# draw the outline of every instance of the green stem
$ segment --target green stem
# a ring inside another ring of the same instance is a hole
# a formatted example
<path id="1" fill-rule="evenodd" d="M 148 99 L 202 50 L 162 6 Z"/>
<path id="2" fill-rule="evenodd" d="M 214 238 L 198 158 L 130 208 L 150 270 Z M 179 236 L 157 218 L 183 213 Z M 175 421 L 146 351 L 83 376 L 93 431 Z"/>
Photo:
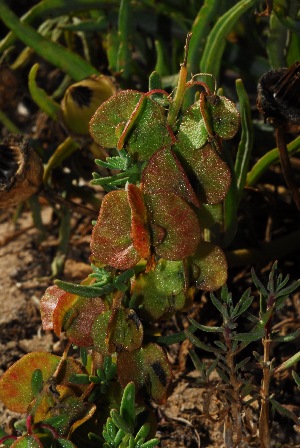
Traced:
<path id="1" fill-rule="evenodd" d="M 6 127 L 9 132 L 18 134 L 22 134 L 22 131 L 10 120 L 2 110 L 0 110 L 0 123 L 2 123 L 4 127 Z"/>

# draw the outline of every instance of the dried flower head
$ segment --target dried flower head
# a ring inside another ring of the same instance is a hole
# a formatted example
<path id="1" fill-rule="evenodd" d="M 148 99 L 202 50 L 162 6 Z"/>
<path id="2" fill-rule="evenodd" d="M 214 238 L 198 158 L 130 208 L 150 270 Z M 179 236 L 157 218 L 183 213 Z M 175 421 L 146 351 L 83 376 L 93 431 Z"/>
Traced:
<path id="1" fill-rule="evenodd" d="M 32 195 L 37 192 L 42 182 L 43 174 L 43 166 L 41 160 L 34 150 L 29 145 L 27 139 L 19 136 L 8 136 L 0 146 L 0 208 L 8 207 L 19 203 L 27 199 Z"/>
<path id="2" fill-rule="evenodd" d="M 295 131 L 299 130 L 300 124 L 300 62 L 296 62 L 290 68 L 282 68 L 265 73 L 260 79 L 258 85 L 257 107 L 267 121 L 276 126 L 281 125 L 285 125 L 287 131 L 295 132 Z"/>

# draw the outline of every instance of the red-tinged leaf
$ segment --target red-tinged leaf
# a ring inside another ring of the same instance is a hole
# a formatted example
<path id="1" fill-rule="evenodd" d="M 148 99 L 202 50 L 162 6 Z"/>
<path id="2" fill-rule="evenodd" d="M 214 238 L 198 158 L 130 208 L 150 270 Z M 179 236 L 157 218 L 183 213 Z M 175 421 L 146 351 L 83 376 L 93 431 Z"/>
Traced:
<path id="1" fill-rule="evenodd" d="M 198 199 L 188 179 L 182 166 L 172 150 L 168 148 L 164 148 L 157 151 L 151 158 L 143 171 L 142 180 L 144 194 L 145 193 L 153 194 L 151 193 L 165 192 L 174 193 L 191 203 L 197 207 L 200 206 Z"/>
<path id="2" fill-rule="evenodd" d="M 132 184 L 129 184 L 127 189 L 128 199 L 131 210 L 131 237 L 135 248 L 139 254 L 141 258 L 148 258 L 150 255 L 150 236 L 149 229 L 147 221 L 147 211 L 144 202 L 143 195 L 140 189 L 136 186 Z"/>
<path id="3" fill-rule="evenodd" d="M 130 90 L 124 90 L 116 94 L 100 106 L 94 115 L 90 123 L 90 132 L 93 138 L 99 145 L 110 148 L 119 147 L 120 150 L 124 145 L 128 151 L 132 155 L 140 160 L 147 160 L 155 151 L 161 147 L 171 143 L 171 138 L 168 130 L 165 124 L 165 112 L 164 108 L 141 92 Z"/>
<path id="4" fill-rule="evenodd" d="M 46 330 L 53 330 L 53 313 L 58 303 L 61 298 L 66 292 L 61 289 L 58 286 L 54 285 L 47 288 L 41 300 L 40 307 L 41 316 L 43 329 Z"/>
<path id="5" fill-rule="evenodd" d="M 53 313 L 53 330 L 58 337 L 64 329 L 69 327 L 75 317 L 77 317 L 77 312 L 75 308 L 75 304 L 77 303 L 79 296 L 66 292 L 60 297 L 60 298 L 58 303 Z"/>
<path id="6" fill-rule="evenodd" d="M 96 264 L 108 265 L 120 270 L 125 270 L 133 267 L 141 258 L 134 246 L 131 235 L 131 209 L 128 201 L 127 192 L 122 190 L 117 190 L 109 193 L 104 197 L 97 222 L 93 229 L 91 243 L 92 261 Z"/>
<path id="7" fill-rule="evenodd" d="M 197 149 L 192 147 L 182 147 L 180 143 L 176 146 L 176 150 L 185 160 L 187 172 L 197 177 L 200 189 L 200 198 L 203 203 L 215 204 L 221 202 L 224 198 L 231 184 L 231 174 L 227 165 L 209 142 L 202 147 Z"/>
<path id="8" fill-rule="evenodd" d="M 185 305 L 187 299 L 186 292 L 186 282 L 183 264 L 181 261 L 168 261 L 161 258 L 153 270 L 146 273 L 142 273 L 137 277 L 133 283 L 131 293 L 130 306 L 138 311 L 141 318 L 150 321 L 155 321 L 161 318 L 171 317 L 176 311 L 182 309 Z"/>
<path id="9" fill-rule="evenodd" d="M 156 246 L 155 250 L 158 255 L 168 260 L 180 260 L 193 254 L 197 248 L 200 238 L 200 231 L 199 222 L 196 214 L 188 203 L 180 197 L 172 193 L 158 193 L 150 195 L 150 194 L 145 195 L 145 200 L 148 210 L 151 223 L 160 228 L 164 229 L 165 233 L 164 238 L 161 243 Z"/>
<path id="10" fill-rule="evenodd" d="M 117 359 L 118 375 L 120 383 L 123 388 L 130 382 L 133 381 L 138 389 L 145 388 L 150 397 L 160 405 L 166 401 L 168 390 L 172 377 L 171 367 L 164 350 L 156 344 L 150 343 L 137 350 L 130 352 L 123 352 L 119 353 Z"/>
<path id="11" fill-rule="evenodd" d="M 143 327 L 135 311 L 131 309 L 115 309 L 112 313 L 109 324 L 107 328 L 107 345 L 110 353 L 135 350 L 141 346 L 143 339 Z"/>
<path id="12" fill-rule="evenodd" d="M 64 324 L 65 334 L 68 340 L 74 344 L 80 347 L 91 347 L 93 344 L 93 339 L 91 335 L 92 327 L 97 316 L 102 313 L 106 310 L 106 306 L 101 298 L 92 298 L 88 299 L 79 297 L 74 306 L 76 315 L 67 327 Z"/>
<path id="13" fill-rule="evenodd" d="M 16 440 L 11 446 L 11 448 L 43 448 L 43 446 L 39 439 L 34 435 L 24 435 Z"/>
<path id="14" fill-rule="evenodd" d="M 26 355 L 10 367 L 3 375 L 0 380 L 0 399 L 5 405 L 9 409 L 14 412 L 25 413 L 30 403 L 34 398 L 32 393 L 31 380 L 33 372 L 37 369 L 41 369 L 43 376 L 43 380 L 46 381 L 54 374 L 60 360 L 60 357 L 48 353 L 40 352 L 33 352 Z"/>
<path id="15" fill-rule="evenodd" d="M 201 242 L 195 254 L 190 260 L 191 260 L 194 278 L 196 282 L 196 287 L 203 290 L 213 291 L 218 289 L 227 281 L 227 262 L 223 251 L 217 246 L 209 242 Z"/>

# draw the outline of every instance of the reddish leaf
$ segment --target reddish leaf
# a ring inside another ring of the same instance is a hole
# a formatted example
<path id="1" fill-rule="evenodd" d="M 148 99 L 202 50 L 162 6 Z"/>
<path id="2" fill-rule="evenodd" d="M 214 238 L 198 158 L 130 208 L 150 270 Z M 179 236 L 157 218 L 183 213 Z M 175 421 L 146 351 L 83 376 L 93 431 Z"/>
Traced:
<path id="1" fill-rule="evenodd" d="M 158 403 L 163 403 L 166 401 L 168 389 L 172 378 L 172 374 L 170 365 L 166 355 L 162 348 L 155 344 L 150 343 L 137 350 L 130 352 L 122 352 L 118 354 L 117 361 L 118 372 L 119 380 L 123 388 L 130 382 L 133 381 L 138 389 L 145 388 L 150 396 Z"/>
<path id="2" fill-rule="evenodd" d="M 131 235 L 131 209 L 128 201 L 127 192 L 122 190 L 109 192 L 103 199 L 97 223 L 93 229 L 91 241 L 91 245 L 92 259 L 95 264 L 109 265 L 120 270 L 125 270 L 133 267 L 140 260 L 140 256 L 134 246 Z"/>
<path id="3" fill-rule="evenodd" d="M 47 288 L 41 300 L 40 304 L 40 308 L 43 330 L 53 330 L 53 314 L 56 307 L 58 303 L 61 298 L 66 292 L 61 289 L 58 286 L 54 285 Z"/>
<path id="4" fill-rule="evenodd" d="M 150 235 L 147 220 L 147 211 L 144 203 L 142 191 L 136 186 L 132 184 L 129 184 L 127 189 L 128 199 L 131 210 L 131 235 L 133 242 L 134 247 L 142 258 L 148 258 L 150 255 Z"/>
<path id="5" fill-rule="evenodd" d="M 182 166 L 172 150 L 168 148 L 164 148 L 159 150 L 152 156 L 143 172 L 142 179 L 143 189 L 144 193 L 170 192 L 176 194 L 197 207 L 200 206 L 198 199 L 188 179 Z"/>
<path id="6" fill-rule="evenodd" d="M 227 281 L 227 262 L 223 251 L 217 246 L 208 242 L 201 242 L 195 254 L 191 259 L 192 266 L 195 280 L 196 280 L 196 287 L 203 290 L 213 291 L 218 289 Z"/>
<path id="7" fill-rule="evenodd" d="M 172 193 L 159 193 L 151 195 L 149 194 L 144 195 L 150 218 L 151 224 L 165 230 L 164 239 L 155 248 L 156 253 L 163 258 L 170 260 L 180 260 L 193 254 L 196 249 L 200 239 L 200 230 L 198 218 L 189 204 L 180 197 Z"/>
<path id="8" fill-rule="evenodd" d="M 78 298 L 74 306 L 74 310 L 76 314 L 72 319 L 68 326 L 64 325 L 65 333 L 68 340 L 74 344 L 83 347 L 91 347 L 93 344 L 93 339 L 91 335 L 92 327 L 97 316 L 102 313 L 106 310 L 106 306 L 101 298 L 86 298 L 78 297 Z"/>
<path id="9" fill-rule="evenodd" d="M 187 170 L 192 174 L 196 175 L 200 185 L 200 196 L 202 201 L 206 203 L 215 204 L 221 202 L 224 198 L 230 186 L 231 180 L 231 174 L 227 165 L 209 142 L 202 147 L 197 149 L 192 147 L 183 146 L 179 143 L 176 147 L 176 149 L 183 157 L 187 165 Z"/>
<path id="10" fill-rule="evenodd" d="M 15 412 L 24 413 L 33 399 L 31 384 L 32 373 L 37 369 L 41 369 L 43 376 L 43 380 L 46 381 L 52 376 L 56 369 L 60 360 L 60 357 L 47 353 L 41 352 L 33 352 L 26 355 L 10 367 L 3 375 L 0 380 L 0 399 L 10 410 Z"/>

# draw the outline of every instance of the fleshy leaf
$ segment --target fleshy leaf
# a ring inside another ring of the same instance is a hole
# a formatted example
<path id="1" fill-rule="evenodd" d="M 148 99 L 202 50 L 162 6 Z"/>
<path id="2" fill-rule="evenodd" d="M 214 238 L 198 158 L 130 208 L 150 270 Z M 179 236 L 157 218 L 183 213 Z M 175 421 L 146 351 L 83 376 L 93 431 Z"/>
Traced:
<path id="1" fill-rule="evenodd" d="M 24 356 L 10 367 L 3 375 L 0 380 L 0 400 L 13 412 L 25 413 L 30 403 L 34 398 L 31 385 L 31 381 L 32 375 L 36 369 L 41 369 L 44 381 L 46 381 L 52 376 L 56 369 L 60 360 L 60 357 L 47 353 L 41 352 L 33 352 Z"/>
<path id="2" fill-rule="evenodd" d="M 208 137 L 208 133 L 205 126 L 204 120 L 201 114 L 199 101 L 190 106 L 184 114 L 176 137 L 181 149 L 187 148 L 191 148 L 196 149 L 201 148 L 207 141 Z"/>
<path id="3" fill-rule="evenodd" d="M 141 258 L 134 246 L 131 236 L 131 209 L 128 201 L 127 192 L 122 190 L 110 192 L 104 197 L 97 222 L 93 229 L 91 243 L 92 260 L 95 265 L 109 265 L 117 269 L 124 270 L 129 269 L 134 266 Z"/>
<path id="4" fill-rule="evenodd" d="M 93 325 L 91 334 L 92 334 L 93 341 L 95 349 L 101 353 L 102 355 L 106 355 L 110 354 L 108 348 L 107 343 L 107 339 L 108 327 L 112 313 L 112 310 L 108 310 L 103 313 L 96 318 Z"/>
<path id="5" fill-rule="evenodd" d="M 206 105 L 209 115 L 212 119 L 213 132 L 225 140 L 233 138 L 236 134 L 239 128 L 240 122 L 240 116 L 238 111 L 235 105 L 232 101 L 227 98 L 223 96 L 211 95 L 213 96 L 207 97 Z"/>
<path id="6" fill-rule="evenodd" d="M 188 179 L 182 166 L 172 150 L 168 148 L 164 148 L 157 151 L 150 159 L 146 167 L 143 171 L 142 178 L 143 189 L 144 193 L 168 192 L 177 194 L 187 201 L 198 207 L 200 206 L 198 199 Z"/>
<path id="7" fill-rule="evenodd" d="M 111 316 L 107 331 L 107 343 L 110 354 L 116 352 L 118 353 L 124 350 L 131 351 L 140 347 L 143 339 L 143 327 L 140 320 L 134 310 L 130 309 L 115 309 Z"/>
<path id="8" fill-rule="evenodd" d="M 200 189 L 200 200 L 206 203 L 213 204 L 221 202 L 224 198 L 229 188 L 231 181 L 231 174 L 227 165 L 209 142 L 202 147 L 197 149 L 191 146 L 182 146 L 181 141 L 179 140 L 175 148 L 179 153 L 183 160 L 183 164 L 186 168 L 188 174 L 196 176 L 198 180 Z"/>
<path id="9" fill-rule="evenodd" d="M 171 381 L 172 376 L 170 364 L 163 349 L 156 344 L 150 343 L 137 350 L 130 352 L 122 352 L 118 354 L 117 363 L 119 380 L 123 389 L 129 382 L 133 381 L 138 389 L 145 388 L 150 396 L 158 403 L 162 403 L 166 401 L 168 387 Z"/>
<path id="10" fill-rule="evenodd" d="M 201 242 L 194 256 L 190 260 L 192 264 L 193 274 L 196 281 L 196 287 L 204 290 L 213 291 L 221 287 L 227 281 L 227 262 L 223 251 L 217 246 L 209 242 Z"/>
<path id="11" fill-rule="evenodd" d="M 198 218 L 189 204 L 180 197 L 172 193 L 158 193 L 154 194 L 145 194 L 145 201 L 149 213 L 152 229 L 157 236 L 158 232 L 157 229 L 163 229 L 160 233 L 163 237 L 162 241 L 158 241 L 158 244 L 154 241 L 156 253 L 163 258 L 176 261 L 192 255 L 195 251 L 200 239 L 200 230 Z"/>
<path id="12" fill-rule="evenodd" d="M 135 248 L 139 254 L 143 258 L 148 258 L 150 255 L 150 235 L 147 220 L 147 211 L 144 203 L 142 191 L 136 186 L 130 183 L 127 188 L 128 199 L 131 210 L 131 237 Z"/>
<path id="13" fill-rule="evenodd" d="M 132 90 L 124 90 L 116 94 L 100 106 L 94 115 L 90 123 L 90 131 L 93 138 L 99 145 L 110 148 L 119 147 L 119 150 L 125 144 L 129 154 L 135 156 L 140 160 L 146 160 L 158 149 L 171 143 L 171 137 L 165 123 L 165 113 L 164 108 L 144 94 L 140 92 Z M 124 144 L 120 145 L 120 138 L 124 139 Z"/>
<path id="14" fill-rule="evenodd" d="M 175 311 L 182 309 L 185 305 L 187 299 L 186 294 L 185 274 L 182 261 L 168 261 L 161 258 L 156 265 L 154 270 L 139 275 L 133 283 L 131 294 L 130 306 L 138 311 L 140 316 L 144 319 L 152 321 L 164 317 L 169 317 L 173 315 Z"/>
<path id="15" fill-rule="evenodd" d="M 75 311 L 77 315 L 72 320 L 67 328 L 65 328 L 65 333 L 68 340 L 74 344 L 81 347 L 91 347 L 93 344 L 93 340 L 91 336 L 91 330 L 94 322 L 97 316 L 105 311 L 106 307 L 104 303 L 101 298 L 94 298 L 88 299 L 79 297 L 75 305 Z"/>
<path id="16" fill-rule="evenodd" d="M 61 298 L 66 292 L 61 289 L 58 286 L 54 285 L 47 288 L 41 300 L 40 304 L 40 308 L 43 330 L 53 330 L 53 314 L 56 307 L 58 303 Z"/>
<path id="17" fill-rule="evenodd" d="M 43 446 L 42 444 L 36 436 L 32 435 L 24 435 L 16 440 L 11 446 L 11 448 L 43 448 Z"/>

